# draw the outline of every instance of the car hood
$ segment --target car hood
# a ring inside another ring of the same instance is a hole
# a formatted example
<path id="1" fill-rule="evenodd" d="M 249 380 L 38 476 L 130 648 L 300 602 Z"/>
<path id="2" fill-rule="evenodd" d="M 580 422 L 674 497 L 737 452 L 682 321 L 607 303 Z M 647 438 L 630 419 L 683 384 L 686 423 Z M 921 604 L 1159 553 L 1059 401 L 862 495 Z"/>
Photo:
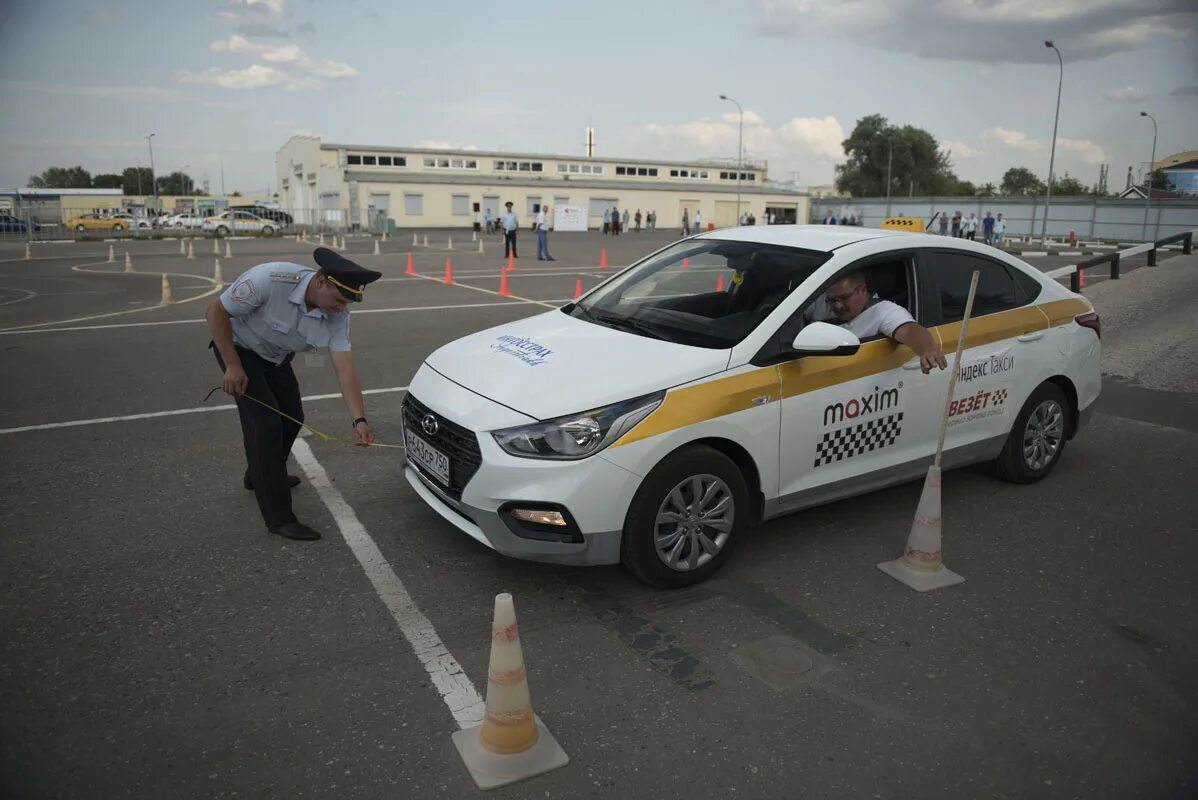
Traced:
<path id="1" fill-rule="evenodd" d="M 556 310 L 519 321 L 504 324 L 453 341 L 430 354 L 425 363 L 445 377 L 485 397 L 536 419 L 543 420 L 596 408 L 681 384 L 727 369 L 730 351 L 695 347 L 658 340 L 601 326 Z"/>

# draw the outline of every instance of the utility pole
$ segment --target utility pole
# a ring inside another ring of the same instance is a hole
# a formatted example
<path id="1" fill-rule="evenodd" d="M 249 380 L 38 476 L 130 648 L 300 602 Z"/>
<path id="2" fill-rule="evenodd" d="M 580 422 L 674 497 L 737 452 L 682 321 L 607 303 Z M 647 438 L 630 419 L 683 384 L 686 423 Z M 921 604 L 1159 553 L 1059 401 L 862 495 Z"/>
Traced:
<path id="1" fill-rule="evenodd" d="M 1151 159 L 1148 166 L 1148 172 L 1145 190 L 1145 205 L 1143 229 L 1142 237 L 1144 241 L 1148 241 L 1147 230 L 1147 223 L 1152 190 L 1153 174 L 1153 169 L 1155 162 L 1155 150 L 1157 139 L 1157 123 L 1154 117 L 1146 112 L 1141 111 L 1140 116 L 1149 118 L 1152 122 L 1154 127 L 1154 132 Z"/>
<path id="2" fill-rule="evenodd" d="M 1050 165 L 1048 177 L 1045 212 L 1042 223 L 1042 243 L 1046 244 L 1046 228 L 1048 220 L 1054 176 L 1055 146 L 1058 126 L 1061 91 L 1063 84 L 1063 60 L 1060 53 L 1051 40 L 1045 40 L 1045 46 L 1054 50 L 1058 58 L 1060 69 L 1060 73 L 1052 139 L 1052 144 L 1050 154 Z"/>
<path id="3" fill-rule="evenodd" d="M 727 100 L 732 102 L 737 105 L 740 116 L 738 131 L 738 151 L 736 185 L 736 225 L 739 226 L 741 216 L 740 185 L 743 160 L 743 109 L 739 103 L 734 99 L 721 93 L 720 99 Z"/>
<path id="4" fill-rule="evenodd" d="M 152 137 L 156 134 L 152 133 L 146 136 L 149 148 L 150 165 L 151 173 L 150 177 L 153 196 L 156 202 L 158 197 L 154 172 L 152 145 Z M 154 203 L 157 207 L 157 202 Z"/>

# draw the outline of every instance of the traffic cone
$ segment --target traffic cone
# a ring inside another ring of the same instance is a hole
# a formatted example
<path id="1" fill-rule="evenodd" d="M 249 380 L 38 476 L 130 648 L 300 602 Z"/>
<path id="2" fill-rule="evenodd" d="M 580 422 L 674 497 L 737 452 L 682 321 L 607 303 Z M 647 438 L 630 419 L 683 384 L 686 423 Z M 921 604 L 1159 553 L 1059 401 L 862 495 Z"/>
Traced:
<path id="1" fill-rule="evenodd" d="M 427 234 L 425 234 L 423 240 L 423 245 L 424 247 L 428 247 L 428 239 Z"/>
<path id="2" fill-rule="evenodd" d="M 724 292 L 724 280 L 722 274 L 720 274 L 717 279 L 716 292 Z"/>
<path id="3" fill-rule="evenodd" d="M 220 253 L 219 245 L 219 241 L 215 239 L 213 241 L 213 254 L 218 257 Z"/>
<path id="4" fill-rule="evenodd" d="M 379 240 L 376 239 L 374 243 L 374 248 L 373 255 L 380 255 L 380 245 Z"/>
<path id="5" fill-rule="evenodd" d="M 491 789 L 517 782 L 568 765 L 569 759 L 551 733 L 533 712 L 512 595 L 502 592 L 495 599 L 485 711 L 483 725 L 456 731 L 451 738 L 469 772 L 480 789 Z"/>
<path id="6" fill-rule="evenodd" d="M 452 251 L 453 249 L 452 238 L 450 235 L 448 238 L 447 250 Z"/>
<path id="7" fill-rule="evenodd" d="M 179 238 L 179 254 L 184 256 L 186 252 L 185 245 L 185 238 Z"/>
<path id="8" fill-rule="evenodd" d="M 128 252 L 126 252 L 124 262 L 124 272 L 129 273 L 134 272 L 134 270 L 130 255 Z"/>
<path id="9" fill-rule="evenodd" d="M 963 577 L 947 569 L 943 563 L 941 548 L 941 468 L 934 464 L 929 467 L 903 557 L 891 561 L 879 563 L 877 568 L 920 593 L 965 582 Z"/>
<path id="10" fill-rule="evenodd" d="M 169 280 L 165 272 L 162 277 L 162 285 L 161 289 L 162 293 L 161 298 L 161 304 L 169 304 L 173 303 L 173 296 Z"/>
<path id="11" fill-rule="evenodd" d="M 382 241 L 385 242 L 388 240 L 388 235 L 386 230 L 385 229 L 382 233 Z"/>
<path id="12" fill-rule="evenodd" d="M 472 231 L 472 237 L 471 241 L 474 242 L 478 240 L 477 233 L 476 231 Z"/>
<path id="13" fill-rule="evenodd" d="M 24 259 L 27 260 L 31 260 L 32 256 L 31 255 L 31 245 L 27 242 L 25 246 L 25 250 Z"/>
<path id="14" fill-rule="evenodd" d="M 226 240 L 225 253 L 225 258 L 227 259 L 232 258 L 231 243 Z"/>
<path id="15" fill-rule="evenodd" d="M 301 240 L 301 235 L 300 233 L 296 233 L 295 238 L 295 242 L 297 243 L 301 243 L 302 239 Z"/>
<path id="16" fill-rule="evenodd" d="M 454 285 L 455 283 L 452 272 L 452 264 L 451 259 L 447 257 L 444 276 L 442 283 L 448 285 Z"/>
<path id="17" fill-rule="evenodd" d="M 508 257 L 508 261 L 506 266 L 503 271 L 507 272 L 513 271 L 516 269 L 515 262 L 515 258 L 513 253 L 509 253 Z"/>
<path id="18" fill-rule="evenodd" d="M 322 232 L 319 237 L 319 242 L 320 246 L 325 246 L 325 237 L 323 233 L 324 232 Z"/>
<path id="19" fill-rule="evenodd" d="M 608 261 L 606 252 L 606 248 L 601 248 L 601 256 L 600 260 L 599 269 L 608 269 Z"/>
<path id="20" fill-rule="evenodd" d="M 409 251 L 407 255 L 407 263 L 406 267 L 405 274 L 410 275 L 416 275 L 417 273 L 414 268 L 412 252 Z"/>
<path id="21" fill-rule="evenodd" d="M 418 241 L 417 234 L 413 232 L 412 248 L 419 246 Z"/>
<path id="22" fill-rule="evenodd" d="M 684 257 L 684 258 L 681 265 L 681 270 L 685 270 L 689 268 L 689 259 Z"/>
<path id="23" fill-rule="evenodd" d="M 220 259 L 216 258 L 214 261 L 214 283 L 217 288 L 221 288 L 224 284 L 222 272 L 221 268 Z"/>
<path id="24" fill-rule="evenodd" d="M 484 243 L 482 239 L 479 239 L 478 244 L 478 253 L 482 254 L 483 252 L 484 254 Z"/>
<path id="25" fill-rule="evenodd" d="M 115 263 L 116 259 L 115 260 L 114 246 L 110 245 L 109 253 L 108 258 L 108 263 Z"/>
<path id="26" fill-rule="evenodd" d="M 576 279 L 576 284 L 574 296 L 574 299 L 577 299 L 581 297 L 583 292 L 581 278 Z"/>
<path id="27" fill-rule="evenodd" d="M 1085 275 L 1084 268 L 1078 268 L 1079 284 L 1079 288 L 1085 288 L 1086 286 Z"/>
<path id="28" fill-rule="evenodd" d="M 188 245 L 186 258 L 190 260 L 194 260 L 195 258 L 194 247 L 193 243 L 189 241 Z"/>
<path id="29" fill-rule="evenodd" d="M 511 295 L 508 282 L 508 274 L 507 270 L 501 270 L 501 275 L 500 284 L 497 296 L 502 297 L 510 297 Z"/>

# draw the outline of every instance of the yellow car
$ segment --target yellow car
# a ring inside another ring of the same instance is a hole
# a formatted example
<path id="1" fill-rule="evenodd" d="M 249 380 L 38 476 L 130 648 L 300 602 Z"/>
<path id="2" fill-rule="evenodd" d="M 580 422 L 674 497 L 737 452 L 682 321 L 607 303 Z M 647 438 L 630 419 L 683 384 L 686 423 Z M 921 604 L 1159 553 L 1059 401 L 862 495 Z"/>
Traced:
<path id="1" fill-rule="evenodd" d="M 82 215 L 71 220 L 67 223 L 68 227 L 78 232 L 85 232 L 91 230 L 101 230 L 117 232 L 137 227 L 135 219 L 129 216 L 102 216 L 94 213 Z"/>

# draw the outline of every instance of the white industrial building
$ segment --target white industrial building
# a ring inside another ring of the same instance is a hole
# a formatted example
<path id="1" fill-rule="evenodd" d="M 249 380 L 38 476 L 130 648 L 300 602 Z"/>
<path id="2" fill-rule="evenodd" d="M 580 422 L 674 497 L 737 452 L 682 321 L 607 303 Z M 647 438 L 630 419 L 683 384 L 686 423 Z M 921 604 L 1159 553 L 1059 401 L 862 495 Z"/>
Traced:
<path id="1" fill-rule="evenodd" d="M 692 222 L 698 210 L 704 223 L 722 227 L 736 225 L 738 192 L 741 213 L 754 215 L 756 223 L 808 221 L 808 196 L 790 187 L 769 183 L 766 163 L 744 163 L 738 172 L 735 161 L 669 161 L 324 143 L 318 137 L 294 136 L 276 153 L 279 206 L 293 214 L 298 224 L 380 232 L 389 228 L 469 227 L 481 222 L 488 207 L 497 218 L 509 200 L 526 227 L 540 205 L 585 207 L 590 228 L 601 227 L 604 209 L 657 214 L 657 228 L 679 228 L 684 210 Z"/>

